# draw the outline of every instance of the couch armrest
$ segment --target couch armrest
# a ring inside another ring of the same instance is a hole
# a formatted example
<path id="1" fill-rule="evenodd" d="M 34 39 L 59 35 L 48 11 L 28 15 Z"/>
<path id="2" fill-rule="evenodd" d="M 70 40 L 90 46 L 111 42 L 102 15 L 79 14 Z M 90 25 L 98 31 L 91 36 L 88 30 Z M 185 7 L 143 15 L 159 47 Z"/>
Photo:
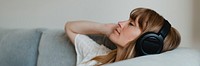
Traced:
<path id="1" fill-rule="evenodd" d="M 153 55 L 143 56 L 131 59 L 126 60 L 113 63 L 104 65 L 105 66 L 200 66 L 200 55 L 198 51 L 194 49 L 186 48 L 177 48 L 177 49 L 170 51 L 159 54 Z"/>

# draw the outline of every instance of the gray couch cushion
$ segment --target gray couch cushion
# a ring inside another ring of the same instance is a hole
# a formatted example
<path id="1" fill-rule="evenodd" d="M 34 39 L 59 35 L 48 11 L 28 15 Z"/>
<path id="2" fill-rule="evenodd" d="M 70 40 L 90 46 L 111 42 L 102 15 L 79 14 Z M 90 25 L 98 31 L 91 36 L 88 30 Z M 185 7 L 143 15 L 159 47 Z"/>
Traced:
<path id="1" fill-rule="evenodd" d="M 69 39 L 65 36 L 63 35 L 65 35 L 64 30 L 54 30 L 51 29 L 44 31 L 42 36 L 41 39 L 39 48 L 39 52 L 38 63 L 37 65 L 40 66 L 75 66 L 76 62 L 76 55 L 74 47 L 71 43 Z"/>
<path id="2" fill-rule="evenodd" d="M 38 46 L 41 33 L 41 32 L 36 29 L 27 30 L 23 29 L 17 30 L 19 29 L 6 29 L 0 28 L 0 66 L 35 66 L 37 62 L 36 63 L 37 59 L 37 48 Z"/>

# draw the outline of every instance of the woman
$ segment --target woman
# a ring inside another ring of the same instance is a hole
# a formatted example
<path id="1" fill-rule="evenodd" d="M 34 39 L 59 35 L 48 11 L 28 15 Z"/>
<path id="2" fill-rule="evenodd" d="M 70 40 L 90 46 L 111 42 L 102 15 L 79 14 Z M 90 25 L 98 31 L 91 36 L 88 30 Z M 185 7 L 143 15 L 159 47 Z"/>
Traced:
<path id="1" fill-rule="evenodd" d="M 77 53 L 77 65 L 89 66 L 90 65 L 101 65 L 109 63 L 111 63 L 127 59 L 132 58 L 139 56 L 141 56 L 137 47 L 138 45 L 136 44 L 140 43 L 139 39 L 146 33 L 151 32 L 159 33 L 162 28 L 162 26 L 166 26 L 165 25 L 166 20 L 160 15 L 154 11 L 150 9 L 146 8 L 135 8 L 130 14 L 130 18 L 127 20 L 123 21 L 119 21 L 118 24 L 101 24 L 96 22 L 86 21 L 73 21 L 67 22 L 65 26 L 66 34 L 67 34 L 74 45 Z M 166 32 L 166 37 L 163 38 L 163 44 L 161 40 L 161 50 L 157 53 L 159 53 L 171 50 L 177 48 L 180 43 L 181 37 L 180 39 L 180 35 L 176 29 L 170 26 L 168 26 L 169 28 L 167 34 Z M 113 50 L 111 50 L 102 45 L 100 45 L 95 42 L 84 34 L 100 34 L 105 35 L 114 43 L 117 48 Z M 154 51 L 150 49 L 149 49 L 146 51 Z M 153 42 L 149 42 L 151 43 L 155 43 L 154 39 Z M 155 53 L 151 53 L 149 54 L 153 54 Z"/>

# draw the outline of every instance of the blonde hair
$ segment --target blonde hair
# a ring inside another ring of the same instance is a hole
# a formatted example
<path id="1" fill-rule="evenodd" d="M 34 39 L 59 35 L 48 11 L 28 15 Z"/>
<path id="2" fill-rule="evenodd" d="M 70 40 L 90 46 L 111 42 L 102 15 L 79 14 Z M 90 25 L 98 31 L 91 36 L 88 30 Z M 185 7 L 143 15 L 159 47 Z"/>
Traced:
<path id="1" fill-rule="evenodd" d="M 130 20 L 131 20 L 135 22 L 136 18 L 139 18 L 138 21 L 139 26 L 142 32 L 141 35 L 145 33 L 150 31 L 153 32 L 158 32 L 161 28 L 164 23 L 164 18 L 156 12 L 153 10 L 146 8 L 137 8 L 133 10 L 132 10 L 130 14 Z M 172 50 L 178 47 L 180 43 L 181 39 L 179 32 L 174 28 L 172 26 L 169 32 L 164 41 L 164 44 L 162 52 L 163 52 L 167 51 Z M 123 55 L 119 56 L 120 60 L 123 60 L 135 57 L 136 54 L 135 47 L 136 42 L 137 38 L 136 39 L 128 43 L 128 46 L 124 48 L 122 53 Z M 109 53 L 107 55 L 99 56 L 94 57 L 92 60 L 95 60 L 101 62 L 103 64 L 111 63 L 116 61 L 117 51 L 115 48 L 114 50 L 113 50 Z M 140 37 L 139 35 L 138 37 Z"/>

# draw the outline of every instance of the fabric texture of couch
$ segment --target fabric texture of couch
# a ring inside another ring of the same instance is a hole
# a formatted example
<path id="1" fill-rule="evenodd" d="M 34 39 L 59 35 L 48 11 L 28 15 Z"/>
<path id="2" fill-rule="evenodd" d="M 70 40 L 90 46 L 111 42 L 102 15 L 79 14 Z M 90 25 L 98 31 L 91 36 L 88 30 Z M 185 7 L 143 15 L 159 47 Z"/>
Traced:
<path id="1" fill-rule="evenodd" d="M 74 47 L 71 43 L 67 36 L 65 34 L 64 30 L 60 29 L 48 29 L 44 28 L 32 29 L 10 29 L 0 28 L 0 66 L 76 66 L 76 55 Z M 104 65 L 107 66 L 200 66 L 200 56 L 199 51 L 194 49 L 188 48 L 178 47 L 177 49 L 159 54 L 153 55 L 149 55 L 135 58 Z M 105 38 L 101 36 L 89 35 L 90 37 L 96 41 L 101 44 L 105 42 Z"/>

